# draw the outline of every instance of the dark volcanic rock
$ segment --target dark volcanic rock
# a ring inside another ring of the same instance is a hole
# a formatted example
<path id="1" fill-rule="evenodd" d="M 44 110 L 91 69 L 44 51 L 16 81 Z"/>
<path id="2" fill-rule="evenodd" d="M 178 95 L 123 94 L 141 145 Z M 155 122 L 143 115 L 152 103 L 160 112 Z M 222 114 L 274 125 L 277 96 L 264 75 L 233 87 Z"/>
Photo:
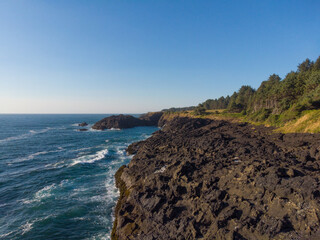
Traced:
<path id="1" fill-rule="evenodd" d="M 136 154 L 140 147 L 141 146 L 144 144 L 144 141 L 139 141 L 141 142 L 135 142 L 128 146 L 128 149 L 127 147 L 126 152 L 129 154 L 127 155 L 131 155 Z"/>
<path id="2" fill-rule="evenodd" d="M 116 128 L 120 129 L 136 127 L 141 126 L 157 126 L 158 122 L 162 115 L 162 112 L 157 112 L 153 113 L 148 113 L 143 115 L 139 118 L 134 117 L 130 115 L 114 115 L 103 119 L 94 124 L 93 129 L 101 130 L 108 129 Z"/>
<path id="3" fill-rule="evenodd" d="M 100 130 L 116 128 L 119 129 L 136 127 L 137 126 L 143 126 L 143 122 L 141 120 L 130 115 L 124 115 L 120 114 L 122 115 L 116 115 L 105 118 L 101 120 L 94 124 L 92 128 L 95 129 Z"/>
<path id="4" fill-rule="evenodd" d="M 152 112 L 150 113 L 144 114 L 139 117 L 139 119 L 143 120 L 144 121 L 151 126 L 158 126 L 158 123 L 163 114 L 163 112 Z"/>
<path id="5" fill-rule="evenodd" d="M 77 125 L 83 127 L 89 125 L 85 122 L 83 122 Z"/>
<path id="6" fill-rule="evenodd" d="M 117 185 L 120 189 L 121 193 L 115 212 L 116 218 L 112 235 L 112 239 L 247 239 L 320 239 L 320 134 L 275 134 L 265 127 L 211 120 L 180 118 L 166 123 L 162 130 L 158 131 L 145 141 L 129 146 L 128 151 L 136 154 L 127 167 L 123 166 L 117 174 Z"/>
<path id="7" fill-rule="evenodd" d="M 88 131 L 88 129 L 84 128 L 80 129 L 77 129 L 77 131 Z"/>

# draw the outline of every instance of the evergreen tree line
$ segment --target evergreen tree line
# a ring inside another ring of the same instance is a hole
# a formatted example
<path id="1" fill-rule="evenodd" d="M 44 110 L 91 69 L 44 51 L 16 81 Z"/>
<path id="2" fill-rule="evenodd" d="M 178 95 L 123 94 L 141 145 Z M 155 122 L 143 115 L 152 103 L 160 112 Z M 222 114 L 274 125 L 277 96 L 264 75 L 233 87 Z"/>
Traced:
<path id="1" fill-rule="evenodd" d="M 180 112 L 188 111 L 193 110 L 197 107 L 193 106 L 189 106 L 191 107 L 183 107 L 177 108 L 173 107 L 168 109 L 162 109 L 161 111 L 169 113 Z"/>
<path id="2" fill-rule="evenodd" d="M 274 74 L 269 77 L 268 80 L 262 82 L 258 89 L 256 90 L 251 87 L 246 85 L 241 87 L 238 91 L 229 96 L 216 99 L 210 99 L 198 105 L 197 109 L 211 110 L 216 109 L 226 109 L 226 111 L 236 113 L 241 113 L 250 117 L 254 120 L 264 120 L 268 119 L 274 121 L 282 115 L 285 114 L 287 119 L 289 120 L 295 117 L 305 110 L 320 109 L 320 57 L 315 62 L 307 59 L 299 65 L 296 71 L 289 72 L 283 80 L 278 75 Z"/>

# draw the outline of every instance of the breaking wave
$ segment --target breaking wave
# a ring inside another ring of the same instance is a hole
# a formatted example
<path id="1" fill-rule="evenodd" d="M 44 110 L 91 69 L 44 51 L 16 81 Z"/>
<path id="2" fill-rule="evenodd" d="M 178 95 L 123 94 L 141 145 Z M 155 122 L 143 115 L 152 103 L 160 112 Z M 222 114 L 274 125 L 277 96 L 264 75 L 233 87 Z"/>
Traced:
<path id="1" fill-rule="evenodd" d="M 87 155 L 79 157 L 73 160 L 73 162 L 69 165 L 72 166 L 73 166 L 80 163 L 82 164 L 85 163 L 92 163 L 100 160 L 104 158 L 108 153 L 108 149 L 104 149 L 99 151 L 94 154 Z"/>

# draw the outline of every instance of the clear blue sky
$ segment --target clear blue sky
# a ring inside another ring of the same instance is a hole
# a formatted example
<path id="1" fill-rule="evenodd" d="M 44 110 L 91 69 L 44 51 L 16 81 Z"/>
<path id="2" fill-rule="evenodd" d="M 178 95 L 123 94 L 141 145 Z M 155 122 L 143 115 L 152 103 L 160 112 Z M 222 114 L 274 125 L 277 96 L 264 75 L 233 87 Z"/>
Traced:
<path id="1" fill-rule="evenodd" d="M 320 0 L 262 1 L 176 1 L 172 0 L 146 1 L 92 1 L 70 0 L 66 1 L 0 0 L 0 113 L 136 113 L 159 110 L 163 108 L 195 105 L 209 98 L 214 98 L 231 94 L 245 84 L 255 88 L 272 73 L 276 73 L 283 77 L 307 57 L 314 60 L 320 55 Z"/>

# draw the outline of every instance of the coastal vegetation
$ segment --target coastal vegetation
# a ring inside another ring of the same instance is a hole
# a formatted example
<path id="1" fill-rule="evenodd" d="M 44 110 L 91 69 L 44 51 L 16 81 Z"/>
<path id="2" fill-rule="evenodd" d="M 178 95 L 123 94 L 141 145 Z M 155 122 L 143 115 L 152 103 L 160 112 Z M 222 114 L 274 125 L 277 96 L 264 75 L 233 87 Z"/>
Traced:
<path id="1" fill-rule="evenodd" d="M 231 95 L 214 99 L 209 99 L 194 108 L 182 111 L 181 108 L 175 109 L 173 108 L 165 113 L 177 113 L 192 116 L 211 118 L 234 118 L 255 124 L 263 124 L 277 127 L 284 132 L 320 132 L 320 124 L 318 120 L 320 115 L 320 57 L 314 61 L 307 59 L 299 64 L 296 71 L 291 71 L 282 79 L 276 74 L 272 74 L 265 82 L 264 80 L 256 90 L 250 86 L 245 85 Z"/>
<path id="2" fill-rule="evenodd" d="M 191 107 L 177 107 L 179 108 L 173 107 L 168 109 L 164 109 L 160 111 L 168 113 L 181 112 L 193 110 L 197 107 L 194 106 L 189 106 Z"/>

